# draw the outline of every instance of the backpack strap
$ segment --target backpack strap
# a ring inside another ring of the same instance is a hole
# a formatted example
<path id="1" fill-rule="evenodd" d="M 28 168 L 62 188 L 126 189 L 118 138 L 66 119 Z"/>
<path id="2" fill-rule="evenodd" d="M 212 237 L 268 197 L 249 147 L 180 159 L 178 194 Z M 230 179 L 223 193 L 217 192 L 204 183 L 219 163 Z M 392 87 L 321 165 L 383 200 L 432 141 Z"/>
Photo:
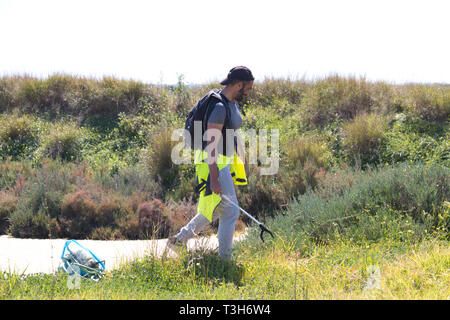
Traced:
<path id="1" fill-rule="evenodd" d="M 207 121 L 213 109 L 211 107 L 211 102 L 213 99 L 217 99 L 218 101 L 222 102 L 226 110 L 226 115 L 224 123 L 224 130 L 228 127 L 231 116 L 231 112 L 228 104 L 223 98 L 220 93 L 221 92 L 216 89 L 214 89 L 210 91 L 207 103 L 207 108 L 205 113 L 205 117 L 203 123 L 204 127 L 204 131 L 206 131 L 207 127 Z"/>

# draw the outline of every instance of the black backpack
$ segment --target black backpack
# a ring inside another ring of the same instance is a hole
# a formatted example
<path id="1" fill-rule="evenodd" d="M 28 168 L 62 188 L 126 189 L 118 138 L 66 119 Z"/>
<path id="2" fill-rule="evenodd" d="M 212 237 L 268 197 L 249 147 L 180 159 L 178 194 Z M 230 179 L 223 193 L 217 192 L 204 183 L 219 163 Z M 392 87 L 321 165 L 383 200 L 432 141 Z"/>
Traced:
<path id="1" fill-rule="evenodd" d="M 226 115 L 225 124 L 221 134 L 225 137 L 224 133 L 228 123 L 229 115 L 230 111 L 227 102 L 221 97 L 219 89 L 212 89 L 202 98 L 201 98 L 193 108 L 187 115 L 185 122 L 185 133 L 189 131 L 190 137 L 185 134 L 185 147 L 190 148 L 194 150 L 204 149 L 206 145 L 202 138 L 207 128 L 207 121 L 213 109 L 208 107 L 214 99 L 223 103 L 226 109 Z M 199 146 L 198 143 L 194 144 L 194 121 L 202 121 L 202 136 L 200 139 L 196 138 L 202 143 Z"/>

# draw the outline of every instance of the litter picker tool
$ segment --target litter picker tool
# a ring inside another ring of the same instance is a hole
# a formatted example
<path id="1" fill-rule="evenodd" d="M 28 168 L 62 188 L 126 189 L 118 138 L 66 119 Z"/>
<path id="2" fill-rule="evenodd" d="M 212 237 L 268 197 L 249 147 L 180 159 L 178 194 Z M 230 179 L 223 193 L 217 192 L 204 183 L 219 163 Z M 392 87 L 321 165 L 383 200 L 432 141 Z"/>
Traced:
<path id="1" fill-rule="evenodd" d="M 222 194 L 221 197 L 243 212 L 251 219 L 256 223 L 258 224 L 261 230 L 260 237 L 263 243 L 264 243 L 264 239 L 263 236 L 264 232 L 265 232 L 269 233 L 274 239 L 274 236 L 270 230 L 269 230 L 260 222 L 239 206 L 237 205 L 232 201 L 225 195 Z"/>

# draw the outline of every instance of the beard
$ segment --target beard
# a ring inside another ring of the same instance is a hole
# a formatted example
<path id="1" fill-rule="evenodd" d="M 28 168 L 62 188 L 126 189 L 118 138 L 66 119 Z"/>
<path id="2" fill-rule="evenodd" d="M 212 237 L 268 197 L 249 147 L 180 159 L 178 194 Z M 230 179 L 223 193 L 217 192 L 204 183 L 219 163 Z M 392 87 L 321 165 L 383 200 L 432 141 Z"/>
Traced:
<path id="1" fill-rule="evenodd" d="M 244 93 L 244 88 L 242 88 L 238 93 L 236 99 L 238 102 L 242 102 L 246 100 L 245 91 Z"/>

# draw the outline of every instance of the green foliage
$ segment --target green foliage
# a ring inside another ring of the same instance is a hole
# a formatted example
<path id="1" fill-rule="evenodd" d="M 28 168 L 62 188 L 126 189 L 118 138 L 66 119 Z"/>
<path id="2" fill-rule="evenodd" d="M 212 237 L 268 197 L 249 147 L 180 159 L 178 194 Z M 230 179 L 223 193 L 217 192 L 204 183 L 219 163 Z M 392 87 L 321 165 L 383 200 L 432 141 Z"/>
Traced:
<path id="1" fill-rule="evenodd" d="M 48 231 L 63 233 L 67 229 L 61 221 L 55 220 L 63 197 L 84 190 L 97 208 L 102 207 L 119 213 L 114 226 L 99 225 L 95 227 L 95 235 L 101 238 L 137 237 L 140 219 L 134 215 L 139 204 L 152 198 L 180 203 L 179 212 L 189 212 L 198 197 L 192 190 L 195 183 L 194 165 L 174 165 L 171 160 L 171 149 L 177 142 L 171 140 L 172 129 L 183 127 L 185 114 L 206 91 L 219 85 L 215 83 L 198 86 L 187 86 L 182 75 L 176 86 L 148 85 L 139 82 L 105 78 L 98 80 L 57 74 L 46 79 L 38 79 L 26 76 L 0 77 L 0 138 L 0 189 L 10 197 L 18 197 L 17 209 L 5 210 L 5 215 L 39 216 L 34 219 L 42 225 L 48 223 Z M 323 196 L 343 195 L 346 187 L 350 187 L 358 175 L 351 172 L 352 167 L 373 167 L 404 162 L 423 163 L 428 166 L 438 164 L 448 167 L 449 155 L 447 114 L 448 87 L 432 85 L 393 85 L 382 82 L 370 83 L 363 78 L 345 78 L 334 75 L 316 81 L 272 79 L 256 82 L 250 98 L 243 106 L 246 111 L 242 129 L 278 129 L 280 133 L 280 166 L 277 176 L 260 176 L 256 166 L 250 165 L 249 186 L 237 187 L 240 204 L 261 217 L 275 216 L 279 210 L 287 207 L 291 198 L 302 195 L 311 190 Z M 72 166 L 68 173 L 58 167 L 55 172 L 71 179 L 68 190 L 59 191 L 58 187 L 42 194 L 31 176 L 42 170 L 41 163 L 48 159 L 64 160 L 61 166 L 80 165 L 90 167 L 77 172 Z M 129 197 L 137 198 L 118 210 L 115 203 Z M 179 226 L 189 218 L 174 218 L 171 223 Z M 328 189 L 319 188 L 322 180 L 331 184 Z M 25 210 L 25 206 L 33 204 L 32 210 Z M 41 218 L 49 214 L 50 221 Z"/>
<path id="2" fill-rule="evenodd" d="M 259 170 L 260 169 L 254 166 L 250 166 L 248 176 L 247 174 L 248 185 L 235 188 L 238 197 L 239 203 L 242 208 L 247 208 L 250 213 L 256 217 L 262 218 L 266 216 L 270 216 L 287 204 L 289 195 L 288 195 L 283 188 L 283 184 L 279 182 L 281 178 L 279 176 L 261 175 Z"/>
<path id="3" fill-rule="evenodd" d="M 0 234 L 4 234 L 8 230 L 10 223 L 9 224 L 9 219 L 13 211 L 14 212 L 15 211 L 18 199 L 15 195 L 8 193 L 4 192 L 0 192 Z"/>
<path id="4" fill-rule="evenodd" d="M 58 162 L 48 161 L 44 161 L 41 170 L 37 170 L 35 175 L 31 176 L 26 185 L 21 192 L 21 195 L 17 204 L 17 209 L 11 214 L 10 221 L 11 225 L 10 230 L 13 236 L 22 237 L 48 238 L 50 231 L 49 227 L 51 219 L 59 217 L 61 202 L 65 193 L 70 191 L 72 186 L 69 167 L 64 167 Z"/>
<path id="5" fill-rule="evenodd" d="M 301 101 L 303 92 L 305 91 L 310 84 L 303 80 L 282 79 L 266 78 L 260 83 L 258 82 L 254 83 L 253 89 L 249 99 L 250 104 L 254 106 L 271 107 L 278 99 L 283 98 L 293 105 L 298 105 Z"/>
<path id="6" fill-rule="evenodd" d="M 5 159 L 9 157 L 13 160 L 17 160 L 22 158 L 29 157 L 33 152 L 37 146 L 39 141 L 39 133 L 40 129 L 38 121 L 34 117 L 27 115 L 19 115 L 16 113 L 11 114 L 4 114 L 0 115 L 0 158 Z"/>
<path id="7" fill-rule="evenodd" d="M 148 144 L 148 149 L 144 156 L 144 160 L 152 176 L 167 190 L 172 189 L 179 184 L 181 168 L 179 165 L 175 165 L 172 160 L 172 150 L 177 143 L 178 142 L 172 140 L 172 129 L 163 125 L 151 135 Z"/>
<path id="8" fill-rule="evenodd" d="M 44 158 L 60 159 L 66 161 L 75 161 L 81 159 L 81 149 L 85 132 L 74 123 L 68 123 L 57 123 L 50 127 L 46 136 L 42 137 L 42 142 L 40 147 L 36 152 L 35 161 L 40 161 Z"/>
<path id="9" fill-rule="evenodd" d="M 109 172 L 101 177 L 97 169 L 92 169 L 86 162 L 72 163 L 57 159 L 45 158 L 40 166 L 32 170 L 26 167 L 18 167 L 8 182 L 9 188 L 0 190 L 0 232 L 8 232 L 17 237 L 51 238 L 66 237 L 74 238 L 111 239 L 147 239 L 151 237 L 166 237 L 177 230 L 195 215 L 196 208 L 190 200 L 168 205 L 160 200 L 164 196 L 161 187 L 152 177 L 145 166 L 141 165 L 121 169 L 112 176 Z"/>
<path id="10" fill-rule="evenodd" d="M 320 185 L 318 192 L 308 192 L 300 196 L 291 203 L 286 213 L 274 219 L 269 225 L 272 231 L 288 234 L 293 233 L 300 236 L 300 240 L 305 241 L 328 242 L 340 234 L 347 235 L 354 238 L 366 235 L 366 239 L 378 240 L 388 234 L 392 237 L 396 237 L 395 228 L 408 235 L 408 230 L 412 230 L 409 235 L 418 238 L 424 237 L 427 233 L 441 225 L 449 225 L 448 216 L 446 221 L 442 222 L 443 213 L 446 209 L 445 204 L 449 201 L 448 194 L 450 184 L 448 167 L 430 166 L 432 167 L 400 165 L 385 168 L 354 176 L 346 189 L 336 194 L 325 189 L 337 190 L 335 185 Z M 386 225 L 379 222 L 386 221 Z"/>
<path id="11" fill-rule="evenodd" d="M 387 120 L 385 117 L 375 114 L 364 114 L 355 117 L 353 120 L 343 124 L 343 139 L 342 144 L 345 156 L 348 160 L 349 163 L 356 163 L 360 165 L 371 164 L 375 164 L 379 162 L 380 154 L 380 149 L 383 143 L 384 137 L 384 133 L 387 127 Z"/>
<path id="12" fill-rule="evenodd" d="M 20 107 L 21 111 L 47 113 L 51 118 L 70 115 L 83 119 L 87 116 L 98 114 L 109 115 L 116 115 L 122 112 L 132 113 L 137 111 L 142 100 L 155 102 L 158 104 L 164 101 L 160 95 L 156 86 L 130 80 L 120 80 L 110 77 L 105 77 L 101 80 L 78 77 L 61 74 L 55 74 L 46 79 L 38 79 L 26 76 L 20 76 L 4 77 L 0 79 L 0 110 L 9 110 L 15 107 Z"/>
<path id="13" fill-rule="evenodd" d="M 14 189 L 19 195 L 23 182 L 23 177 L 32 174 L 31 161 L 24 161 L 18 162 L 9 159 L 0 163 L 0 189 Z"/>
<path id="14" fill-rule="evenodd" d="M 352 119 L 357 115 L 364 112 L 369 112 L 373 104 L 369 85 L 364 78 L 359 79 L 353 78 L 342 78 L 338 76 L 331 76 L 327 78 L 316 82 L 309 88 L 304 93 L 301 105 L 305 112 L 305 117 L 312 125 L 321 126 L 331 123 L 334 119 L 340 119 L 345 120 Z"/>
<path id="15" fill-rule="evenodd" d="M 448 120 L 450 115 L 450 93 L 448 89 L 444 87 L 421 85 L 413 85 L 407 89 L 407 99 L 408 109 L 411 115 L 427 121 L 438 121 L 443 122 Z"/>
<path id="16" fill-rule="evenodd" d="M 284 159 L 287 168 L 294 169 L 300 169 L 305 167 L 309 163 L 313 165 L 318 168 L 324 168 L 328 167 L 329 163 L 329 159 L 330 155 L 326 145 L 322 143 L 311 138 L 294 138 L 286 143 L 286 155 Z M 292 146 L 296 146 L 296 148 L 292 148 Z"/>
<path id="17" fill-rule="evenodd" d="M 449 166 L 450 152 L 448 125 L 444 125 L 434 122 L 428 122 L 423 120 L 406 118 L 403 114 L 399 114 L 390 130 L 385 133 L 385 143 L 382 154 L 383 162 L 391 163 L 395 163 L 407 161 L 414 162 L 420 162 L 428 164 L 441 164 Z"/>
<path id="18" fill-rule="evenodd" d="M 163 194 L 162 187 L 153 178 L 144 164 L 138 163 L 133 166 L 125 166 L 119 169 L 117 173 L 109 174 L 109 170 L 105 167 L 102 171 L 101 167 L 94 171 L 93 181 L 101 185 L 106 190 L 110 190 L 114 192 L 118 192 L 125 196 L 131 196 L 135 193 L 142 193 L 146 194 L 150 197 L 157 198 L 161 198 Z"/>

